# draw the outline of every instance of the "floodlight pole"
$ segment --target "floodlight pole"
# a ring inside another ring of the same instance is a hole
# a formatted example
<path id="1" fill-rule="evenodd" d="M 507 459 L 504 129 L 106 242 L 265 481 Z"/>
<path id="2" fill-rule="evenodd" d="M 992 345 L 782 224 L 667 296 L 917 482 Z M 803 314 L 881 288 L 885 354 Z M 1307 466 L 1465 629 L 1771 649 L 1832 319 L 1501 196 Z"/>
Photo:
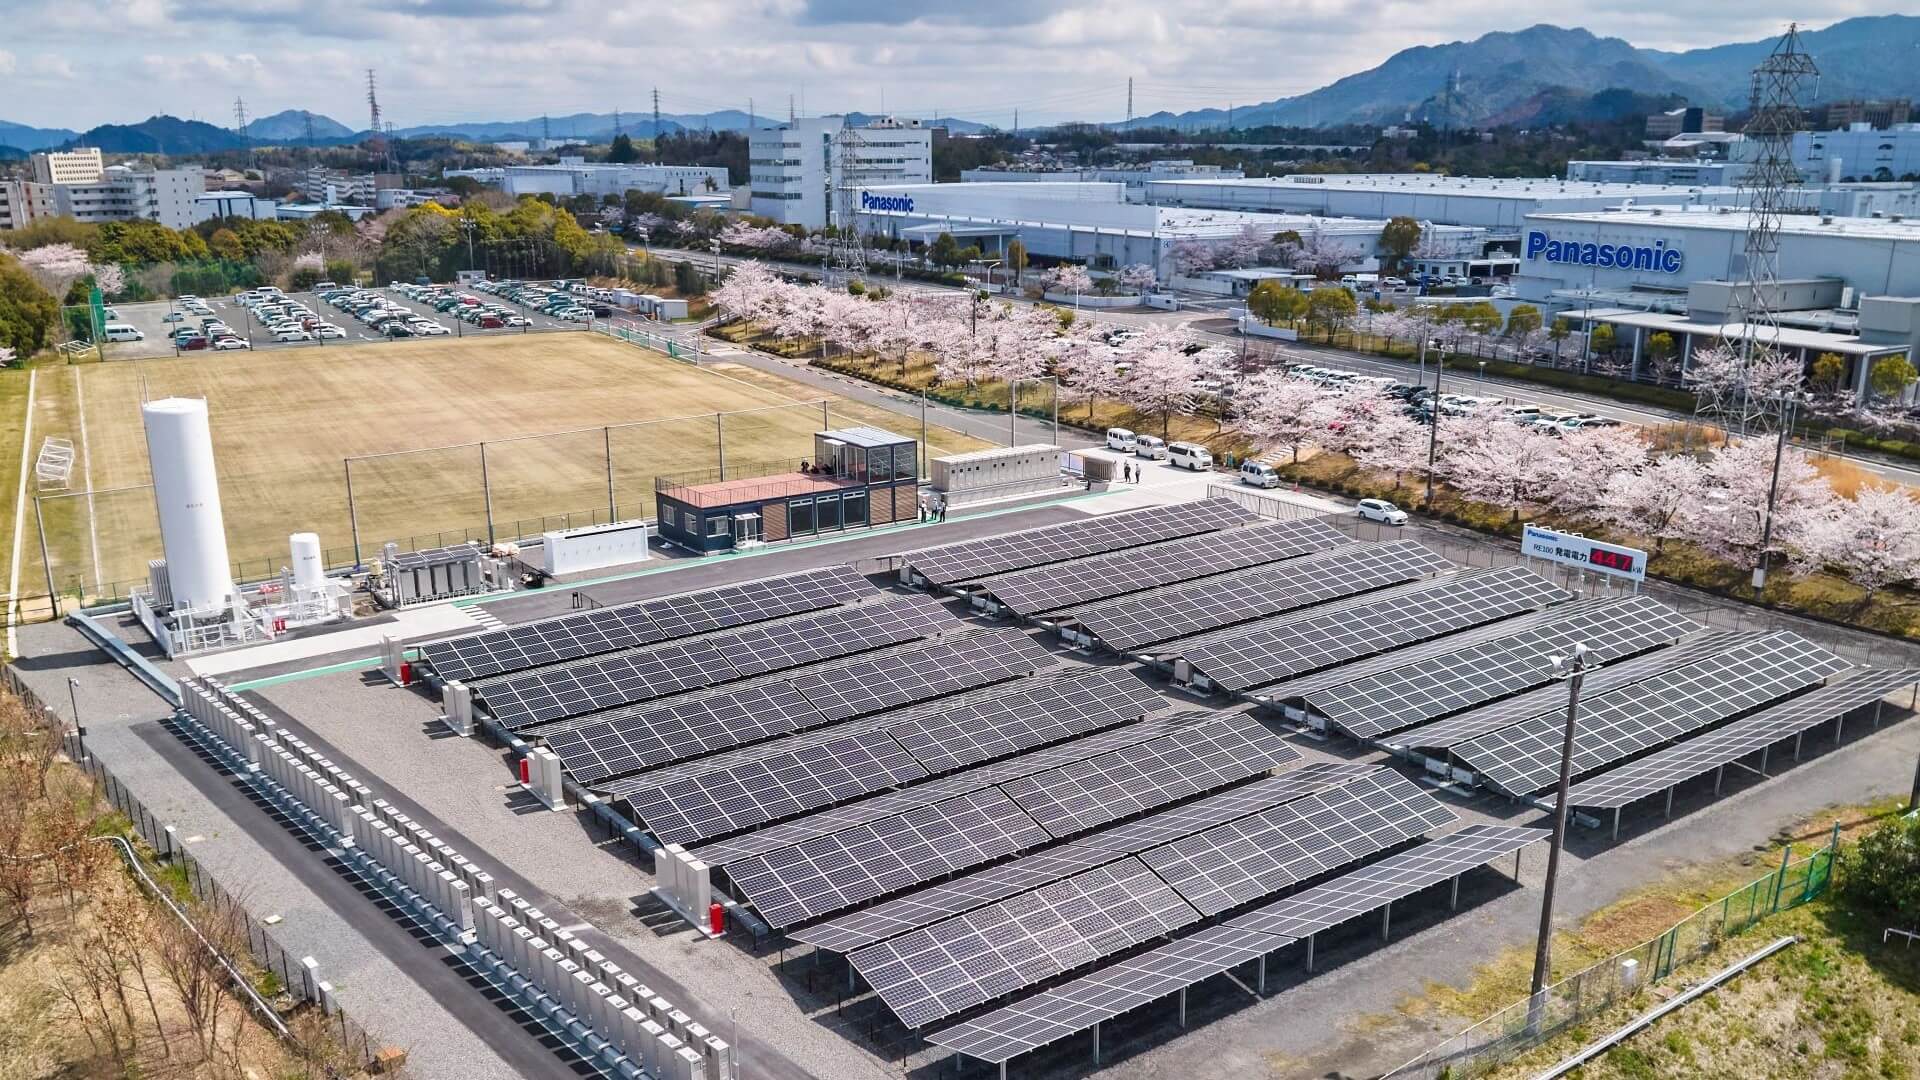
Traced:
<path id="1" fill-rule="evenodd" d="M 84 761 L 88 756 L 84 742 L 85 730 L 77 703 L 77 690 L 78 682 L 76 678 L 70 676 L 67 681 L 73 715 L 73 719 L 77 748 L 80 758 Z"/>
<path id="2" fill-rule="evenodd" d="M 1440 392 L 1444 356 L 1436 356 L 1434 389 L 1429 408 L 1430 439 L 1426 478 L 1425 506 L 1431 513 L 1434 495 L 1435 468 L 1437 452 L 1437 432 L 1441 411 Z M 1423 366 L 1426 348 L 1427 334 L 1423 328 L 1422 335 L 1421 357 Z"/>
<path id="3" fill-rule="evenodd" d="M 1561 761 L 1547 867 L 1544 881 L 1539 930 L 1528 1007 L 1528 1032 L 1537 1032 L 1544 1018 L 1545 1006 L 1544 990 L 1550 966 L 1552 909 L 1560 855 L 1565 840 L 1572 761 L 1580 695 L 1587 663 L 1587 647 L 1576 643 L 1570 655 L 1553 659 L 1553 669 L 1556 676 L 1567 678 L 1569 692 Z"/>

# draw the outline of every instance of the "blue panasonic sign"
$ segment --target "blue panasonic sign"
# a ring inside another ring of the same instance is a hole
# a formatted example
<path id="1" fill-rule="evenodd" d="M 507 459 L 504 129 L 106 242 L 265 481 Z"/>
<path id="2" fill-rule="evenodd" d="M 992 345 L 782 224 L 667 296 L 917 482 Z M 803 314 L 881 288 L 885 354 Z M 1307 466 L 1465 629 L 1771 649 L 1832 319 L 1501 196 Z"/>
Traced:
<path id="1" fill-rule="evenodd" d="M 1529 260 L 1541 259 L 1554 263 L 1676 274 L 1682 269 L 1684 257 L 1680 250 L 1668 247 L 1665 240 L 1659 240 L 1650 246 L 1553 240 L 1545 232 L 1529 231 L 1526 238 L 1525 257 Z"/>
<path id="2" fill-rule="evenodd" d="M 876 211 L 910 213 L 914 211 L 914 199 L 909 196 L 887 195 L 876 195 L 862 190 L 860 197 L 860 203 L 862 211 Z"/>

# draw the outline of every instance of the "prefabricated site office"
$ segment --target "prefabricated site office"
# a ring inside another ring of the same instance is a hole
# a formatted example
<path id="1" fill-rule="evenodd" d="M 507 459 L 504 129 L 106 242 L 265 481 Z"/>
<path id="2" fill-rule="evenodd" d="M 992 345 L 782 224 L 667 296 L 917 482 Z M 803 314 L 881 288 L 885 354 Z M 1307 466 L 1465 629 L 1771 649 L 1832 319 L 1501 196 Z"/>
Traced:
<path id="1" fill-rule="evenodd" d="M 766 543 L 800 539 L 918 518 L 918 441 L 871 426 L 815 432 L 813 458 L 771 466 L 751 466 L 656 479 L 657 529 L 662 540 L 702 553 L 717 553 Z"/>

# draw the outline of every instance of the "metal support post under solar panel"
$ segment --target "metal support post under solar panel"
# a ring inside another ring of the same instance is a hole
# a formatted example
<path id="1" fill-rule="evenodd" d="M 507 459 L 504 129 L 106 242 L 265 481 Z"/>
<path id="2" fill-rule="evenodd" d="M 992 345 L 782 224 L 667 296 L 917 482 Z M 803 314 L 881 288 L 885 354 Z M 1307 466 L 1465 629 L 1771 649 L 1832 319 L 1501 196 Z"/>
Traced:
<path id="1" fill-rule="evenodd" d="M 1575 644 L 1569 656 L 1553 658 L 1555 674 L 1568 679 L 1569 695 L 1547 870 L 1543 884 L 1540 925 L 1529 997 L 1527 1031 L 1537 1032 L 1544 1015 L 1546 979 L 1550 965 L 1553 901 L 1560 855 L 1565 839 L 1573 751 L 1577 727 L 1580 691 L 1587 665 L 1587 646 Z"/>

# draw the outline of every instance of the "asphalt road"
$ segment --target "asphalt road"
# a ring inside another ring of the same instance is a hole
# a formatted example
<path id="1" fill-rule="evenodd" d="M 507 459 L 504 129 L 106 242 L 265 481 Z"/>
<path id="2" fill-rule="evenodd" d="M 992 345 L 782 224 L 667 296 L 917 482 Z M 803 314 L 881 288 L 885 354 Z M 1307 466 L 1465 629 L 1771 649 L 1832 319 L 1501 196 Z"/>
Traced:
<path id="1" fill-rule="evenodd" d="M 1182 296 L 1180 311 L 1081 309 L 1078 318 L 1118 326 L 1175 323 L 1189 325 L 1195 332 L 1220 343 L 1263 353 L 1285 362 L 1302 362 L 1391 377 L 1404 382 L 1420 381 L 1433 386 L 1434 370 L 1422 371 L 1414 364 L 1312 343 L 1242 338 L 1226 313 L 1233 305 L 1218 297 Z M 1487 394 L 1503 397 L 1515 404 L 1606 415 L 1635 425 L 1654 426 L 1691 421 L 1692 415 L 1585 394 L 1545 388 L 1527 381 L 1446 373 L 1439 378 L 1442 393 Z M 1901 484 L 1920 486 L 1920 467 L 1869 455 L 1847 452 L 1840 455 L 1871 473 Z M 689 260 L 704 268 L 735 265 L 748 260 L 730 256 L 654 247 L 653 253 L 670 259 Z M 796 273 L 819 275 L 819 267 L 772 262 L 777 268 Z M 913 281 L 908 287 L 941 290 L 957 287 Z M 1026 302 L 1023 297 L 1007 296 L 1012 302 Z"/>

